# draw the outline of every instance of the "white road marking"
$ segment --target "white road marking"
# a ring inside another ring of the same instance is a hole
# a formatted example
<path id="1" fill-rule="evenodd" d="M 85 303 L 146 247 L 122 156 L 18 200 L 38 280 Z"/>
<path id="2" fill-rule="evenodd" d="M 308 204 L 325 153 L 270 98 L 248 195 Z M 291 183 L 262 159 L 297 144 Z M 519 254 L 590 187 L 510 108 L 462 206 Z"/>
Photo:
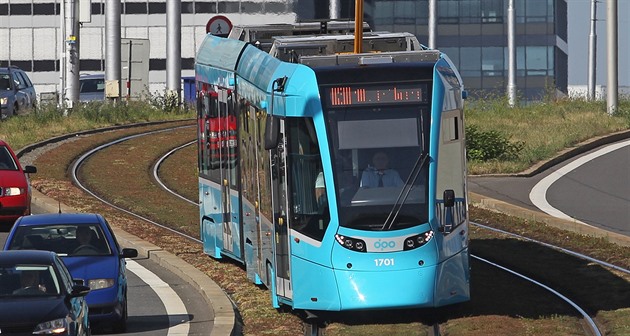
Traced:
<path id="1" fill-rule="evenodd" d="M 189 322 L 187 310 L 183 302 L 177 294 L 167 283 L 163 281 L 156 275 L 136 262 L 130 259 L 127 259 L 127 269 L 132 272 L 153 289 L 163 303 L 169 318 L 169 329 L 167 335 L 169 336 L 182 335 L 188 335 L 189 331 Z"/>
<path id="2" fill-rule="evenodd" d="M 611 145 L 579 158 L 573 161 L 548 175 L 535 185 L 530 192 L 529 197 L 532 203 L 541 210 L 546 213 L 557 218 L 564 219 L 588 226 L 592 226 L 576 219 L 551 206 L 548 202 L 546 196 L 547 192 L 551 185 L 564 176 L 584 164 L 601 156 L 630 145 L 630 140 Z"/>

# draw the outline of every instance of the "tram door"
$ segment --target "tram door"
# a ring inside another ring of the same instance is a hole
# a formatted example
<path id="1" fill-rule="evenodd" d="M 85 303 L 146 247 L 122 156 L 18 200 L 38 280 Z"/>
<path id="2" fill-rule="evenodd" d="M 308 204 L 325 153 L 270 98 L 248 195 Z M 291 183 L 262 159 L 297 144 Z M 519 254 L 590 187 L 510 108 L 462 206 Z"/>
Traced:
<path id="1" fill-rule="evenodd" d="M 288 298 L 292 298 L 292 291 L 290 275 L 290 264 L 289 260 L 290 256 L 289 233 L 288 211 L 289 207 L 287 193 L 287 157 L 286 148 L 287 140 L 285 134 L 284 120 L 280 120 L 280 140 L 276 149 L 271 150 L 271 155 L 273 195 L 275 247 L 275 259 L 276 293 L 280 296 Z"/>
<path id="2" fill-rule="evenodd" d="M 233 228 L 238 226 L 232 224 L 239 221 L 234 210 L 239 204 L 232 204 L 232 190 L 236 189 L 236 142 L 235 138 L 236 130 L 235 114 L 231 92 L 223 88 L 218 88 L 218 132 L 217 132 L 221 172 L 221 202 L 222 216 L 223 250 L 228 251 L 234 254 L 235 249 Z"/>

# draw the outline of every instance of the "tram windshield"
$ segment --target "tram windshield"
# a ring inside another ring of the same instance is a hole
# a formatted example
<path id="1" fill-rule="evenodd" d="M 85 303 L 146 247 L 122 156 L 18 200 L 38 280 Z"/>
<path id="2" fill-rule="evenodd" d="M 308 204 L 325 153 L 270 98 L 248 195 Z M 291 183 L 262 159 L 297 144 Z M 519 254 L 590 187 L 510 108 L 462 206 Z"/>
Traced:
<path id="1" fill-rule="evenodd" d="M 333 108 L 327 111 L 328 136 L 332 145 L 332 158 L 336 190 L 339 207 L 339 218 L 341 226 L 364 230 L 396 230 L 426 223 L 428 219 L 428 162 L 427 158 L 428 148 L 429 112 L 427 105 L 411 104 L 398 104 L 394 106 L 369 106 Z"/>

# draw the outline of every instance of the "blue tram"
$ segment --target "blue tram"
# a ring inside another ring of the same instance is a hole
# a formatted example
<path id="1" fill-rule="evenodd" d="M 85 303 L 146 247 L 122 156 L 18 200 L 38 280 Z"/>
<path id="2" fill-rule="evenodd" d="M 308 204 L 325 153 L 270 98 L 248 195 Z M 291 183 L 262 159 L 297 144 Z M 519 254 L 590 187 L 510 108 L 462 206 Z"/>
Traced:
<path id="1" fill-rule="evenodd" d="M 195 64 L 198 114 L 200 229 L 205 253 L 215 258 L 229 257 L 243 263 L 251 281 L 268 286 L 274 308 L 285 305 L 296 309 L 330 311 L 441 306 L 469 300 L 469 249 L 462 81 L 456 69 L 445 55 L 435 50 L 427 50 L 408 35 L 370 33 L 363 40 L 368 52 L 357 54 L 343 52 L 349 36 L 278 37 L 268 53 L 240 40 L 207 36 L 198 52 Z M 384 43 L 383 38 L 398 38 L 399 44 Z"/>

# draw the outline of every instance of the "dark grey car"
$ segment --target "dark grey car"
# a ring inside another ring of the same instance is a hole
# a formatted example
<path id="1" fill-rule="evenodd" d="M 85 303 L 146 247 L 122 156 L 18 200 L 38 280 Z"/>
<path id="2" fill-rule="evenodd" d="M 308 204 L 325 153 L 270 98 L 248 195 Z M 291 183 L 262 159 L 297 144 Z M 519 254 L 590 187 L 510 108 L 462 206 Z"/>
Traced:
<path id="1" fill-rule="evenodd" d="M 0 118 L 4 119 L 11 116 L 23 113 L 30 109 L 35 108 L 37 102 L 35 89 L 31 81 L 26 72 L 14 66 L 8 67 L 0 67 Z"/>

